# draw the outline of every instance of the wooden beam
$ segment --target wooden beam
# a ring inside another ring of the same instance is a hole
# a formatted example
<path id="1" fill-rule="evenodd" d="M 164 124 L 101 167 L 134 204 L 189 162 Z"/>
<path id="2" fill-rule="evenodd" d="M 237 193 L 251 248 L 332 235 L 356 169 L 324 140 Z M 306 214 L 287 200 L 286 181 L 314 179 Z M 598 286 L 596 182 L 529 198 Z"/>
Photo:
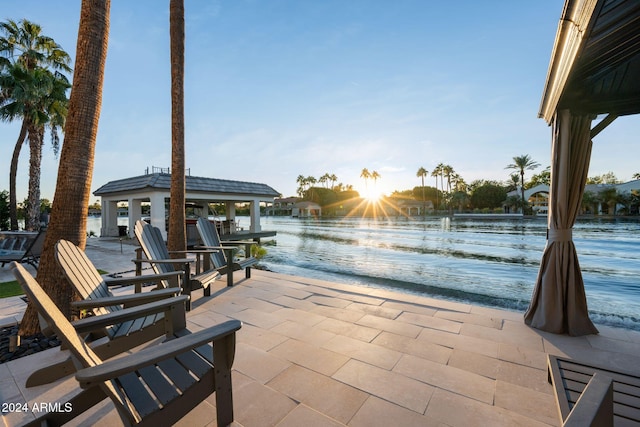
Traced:
<path id="1" fill-rule="evenodd" d="M 596 136 L 602 131 L 618 117 L 617 115 L 613 114 L 609 114 L 601 121 L 592 129 L 591 128 L 590 136 L 592 139 Z"/>

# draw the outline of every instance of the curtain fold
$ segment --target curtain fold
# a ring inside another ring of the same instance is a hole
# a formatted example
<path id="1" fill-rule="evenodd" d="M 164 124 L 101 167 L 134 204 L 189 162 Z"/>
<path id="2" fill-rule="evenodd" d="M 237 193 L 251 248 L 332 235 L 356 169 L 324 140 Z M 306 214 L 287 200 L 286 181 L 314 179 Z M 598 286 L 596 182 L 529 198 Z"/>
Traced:
<path id="1" fill-rule="evenodd" d="M 525 323 L 535 328 L 554 333 L 578 336 L 599 333 L 589 318 L 584 284 L 572 235 L 572 229 L 579 211 L 588 172 L 592 144 L 591 133 L 591 115 L 572 115 L 568 109 L 556 112 L 553 123 L 551 178 L 548 217 L 548 236 L 530 306 L 525 314 Z"/>

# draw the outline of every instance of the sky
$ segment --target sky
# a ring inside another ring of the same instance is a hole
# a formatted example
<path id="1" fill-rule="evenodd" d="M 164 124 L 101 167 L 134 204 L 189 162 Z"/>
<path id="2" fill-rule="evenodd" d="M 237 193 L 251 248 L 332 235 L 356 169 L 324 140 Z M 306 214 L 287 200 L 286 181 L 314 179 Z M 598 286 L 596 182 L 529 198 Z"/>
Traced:
<path id="1" fill-rule="evenodd" d="M 387 194 L 421 185 L 416 171 L 422 166 L 430 173 L 438 163 L 448 164 L 468 183 L 478 179 L 505 181 L 513 171 L 505 168 L 517 156 L 528 154 L 542 166 L 524 177 L 541 172 L 550 162 L 551 129 L 537 116 L 563 0 L 476 0 L 449 2 L 427 0 L 186 0 L 185 119 L 186 166 L 194 176 L 266 183 L 285 196 L 296 195 L 296 177 L 335 174 L 340 182 L 363 192 L 366 184 L 360 176 L 363 167 L 380 175 L 375 187 Z M 171 166 L 169 27 L 168 0 L 111 1 L 111 22 L 102 107 L 97 140 L 92 191 L 112 180 L 144 175 L 146 168 Z M 0 19 L 27 19 L 37 23 L 74 58 L 81 1 L 4 0 L 0 12 Z M 640 133 L 640 118 L 634 116 L 619 118 L 594 140 L 589 177 L 612 171 L 625 182 L 640 170 L 635 156 L 628 156 L 631 141 Z M 9 189 L 9 160 L 19 133 L 19 122 L 0 124 L 0 190 Z M 42 198 L 53 199 L 58 163 L 47 136 L 44 149 L 41 184 Z M 28 150 L 24 147 L 18 173 L 18 201 L 26 198 L 28 186 Z M 426 185 L 435 185 L 435 178 L 427 177 Z"/>

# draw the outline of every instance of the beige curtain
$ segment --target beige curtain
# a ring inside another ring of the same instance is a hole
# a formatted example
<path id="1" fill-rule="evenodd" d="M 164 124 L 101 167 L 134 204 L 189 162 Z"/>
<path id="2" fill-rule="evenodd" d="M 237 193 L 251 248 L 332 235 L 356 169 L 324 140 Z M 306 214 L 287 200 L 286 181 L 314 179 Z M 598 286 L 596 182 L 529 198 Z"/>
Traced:
<path id="1" fill-rule="evenodd" d="M 591 116 L 573 116 L 569 110 L 557 111 L 553 123 L 551 182 L 549 201 L 548 236 L 530 306 L 525 314 L 525 323 L 537 329 L 559 334 L 564 333 L 574 336 L 578 336 L 599 333 L 588 316 L 587 304 L 583 281 L 575 247 L 572 238 L 572 229 L 579 210 L 587 176 L 591 152 Z"/>

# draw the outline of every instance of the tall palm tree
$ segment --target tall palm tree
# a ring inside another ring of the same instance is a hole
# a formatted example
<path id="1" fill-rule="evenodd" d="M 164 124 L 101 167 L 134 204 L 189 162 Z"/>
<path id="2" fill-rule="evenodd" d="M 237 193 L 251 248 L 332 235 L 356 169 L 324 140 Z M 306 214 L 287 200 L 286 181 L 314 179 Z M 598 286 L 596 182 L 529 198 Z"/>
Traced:
<path id="1" fill-rule="evenodd" d="M 3 89 L 0 95 L 0 120 L 11 121 L 17 118 L 22 118 L 23 124 L 18 142 L 14 148 L 14 152 L 12 158 L 10 179 L 12 188 L 15 188 L 15 178 L 20 150 L 22 143 L 28 134 L 30 149 L 30 161 L 28 211 L 26 226 L 27 230 L 35 230 L 39 228 L 40 205 L 40 171 L 43 140 L 46 128 L 50 128 L 53 148 L 56 152 L 59 145 L 58 129 L 64 128 L 68 103 L 67 94 L 70 84 L 65 76 L 57 72 L 53 73 L 47 69 L 39 68 L 29 71 L 17 62 L 4 68 L 0 75 L 0 85 Z M 13 222 L 13 228 L 17 230 L 17 217 Z"/>
<path id="2" fill-rule="evenodd" d="M 426 208 L 425 191 L 425 187 L 424 182 L 425 178 L 428 173 L 428 172 L 424 167 L 420 167 L 417 172 L 416 175 L 417 177 L 421 178 L 422 199 L 423 205 L 423 214 L 426 214 Z"/>
<path id="3" fill-rule="evenodd" d="M 360 177 L 364 179 L 365 181 L 365 187 L 369 188 L 368 187 L 368 181 L 371 177 L 371 174 L 367 168 L 363 168 L 361 172 Z"/>
<path id="4" fill-rule="evenodd" d="M 184 119 L 184 47 L 185 43 L 184 12 L 184 0 L 170 0 L 170 46 L 171 68 L 171 83 L 172 129 L 171 133 L 172 161 L 172 168 L 170 192 L 169 214 L 168 247 L 170 251 L 186 251 L 185 193 L 186 189 L 185 164 Z"/>
<path id="5" fill-rule="evenodd" d="M 26 70 L 24 77 L 30 77 L 29 84 L 46 86 L 46 82 L 39 82 L 32 73 L 39 69 L 53 70 L 53 75 L 59 79 L 61 84 L 69 84 L 60 72 L 70 72 L 70 57 L 52 38 L 42 35 L 42 30 L 40 26 L 27 20 L 16 21 L 8 20 L 0 24 L 0 71 L 12 68 L 15 74 L 17 66 Z M 3 116 L 2 120 L 9 121 L 22 118 L 23 122 L 20 134 L 14 148 L 10 170 L 10 220 L 12 229 L 18 229 L 17 216 L 16 180 L 19 155 L 23 144 L 28 135 L 31 150 L 29 194 L 30 208 L 27 224 L 28 228 L 36 227 L 39 217 L 39 192 L 40 160 L 44 133 L 44 123 L 58 123 L 50 128 L 55 152 L 58 144 L 57 127 L 64 127 L 64 117 L 60 116 L 49 121 L 45 110 L 37 112 L 29 111 L 28 105 L 43 105 L 35 102 L 23 106 L 28 108 L 20 113 L 15 112 L 11 115 Z M 43 88 L 27 88 L 23 86 L 26 91 L 36 91 Z M 40 117 L 36 124 L 29 121 L 35 116 Z"/>
<path id="6" fill-rule="evenodd" d="M 443 165 L 441 172 L 441 178 L 445 178 L 446 176 L 447 181 L 447 185 L 446 204 L 449 211 L 451 210 L 451 196 L 452 198 L 451 189 L 451 180 L 452 176 L 454 173 L 454 169 L 449 165 Z M 444 188 L 444 183 L 443 186 Z"/>
<path id="7" fill-rule="evenodd" d="M 335 187 L 336 183 L 336 182 L 338 179 L 338 178 L 335 174 L 331 174 L 330 177 L 330 179 L 332 183 L 332 188 Z"/>
<path id="8" fill-rule="evenodd" d="M 436 209 L 438 209 L 439 205 L 438 181 L 438 176 L 440 175 L 443 164 L 441 163 L 435 167 L 433 170 L 431 174 L 432 177 L 435 177 L 436 191 Z"/>
<path id="9" fill-rule="evenodd" d="M 38 281 L 65 315 L 71 316 L 71 302 L 74 298 L 74 293 L 64 278 L 54 258 L 54 244 L 60 239 L 66 239 L 84 249 L 86 242 L 87 207 L 89 203 L 94 161 L 95 148 L 102 98 L 102 92 L 108 40 L 110 0 L 97 1 L 82 0 L 74 76 L 65 131 L 64 143 L 62 147 L 51 217 L 37 274 Z M 33 334 L 39 330 L 37 310 L 29 303 L 20 326 L 20 335 Z"/>
<path id="10" fill-rule="evenodd" d="M 372 173 L 371 171 L 371 180 L 372 178 L 374 182 L 374 186 L 376 186 L 377 182 L 377 180 L 381 178 L 381 176 L 377 171 L 373 171 Z"/>
<path id="11" fill-rule="evenodd" d="M 514 169 L 518 171 L 520 175 L 521 195 L 523 206 L 523 215 L 525 209 L 526 203 L 524 195 L 524 178 L 525 170 L 533 170 L 539 167 L 540 164 L 531 159 L 530 155 L 522 155 L 520 156 L 513 157 L 513 163 L 506 166 L 506 169 Z"/>

